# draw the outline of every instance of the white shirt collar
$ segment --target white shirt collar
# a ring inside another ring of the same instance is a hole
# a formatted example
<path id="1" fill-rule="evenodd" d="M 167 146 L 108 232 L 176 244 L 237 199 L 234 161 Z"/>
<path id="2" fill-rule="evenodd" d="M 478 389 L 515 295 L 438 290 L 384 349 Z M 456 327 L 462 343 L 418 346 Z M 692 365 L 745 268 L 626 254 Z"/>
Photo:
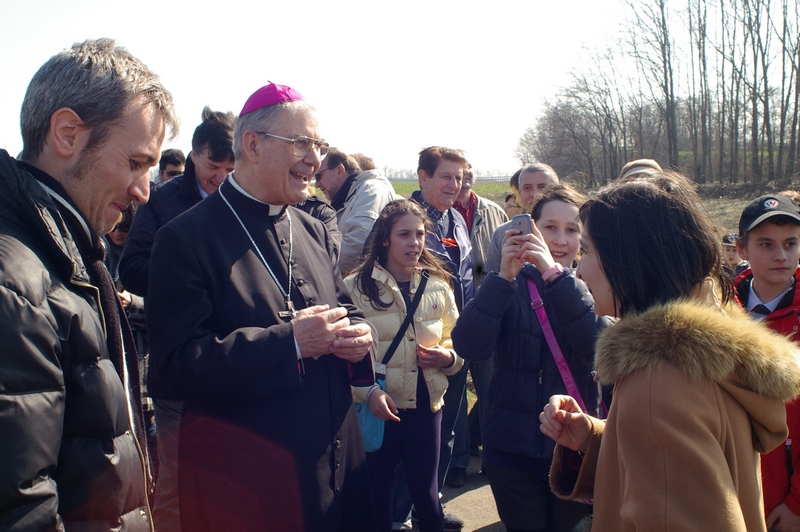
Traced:
<path id="1" fill-rule="evenodd" d="M 285 206 L 279 205 L 273 205 L 259 200 L 247 192 L 235 181 L 233 172 L 227 178 L 235 189 L 245 196 L 255 201 L 265 205 L 269 205 L 269 212 L 270 216 L 276 216 L 280 214 Z"/>
<path id="2" fill-rule="evenodd" d="M 748 312 L 752 311 L 753 308 L 762 303 L 770 312 L 770 313 L 774 311 L 782 299 L 794 285 L 793 281 L 779 296 L 768 302 L 762 302 L 753 289 L 754 284 L 754 280 L 750 283 L 747 307 Z"/>
<path id="3" fill-rule="evenodd" d="M 205 199 L 209 194 L 204 190 L 199 181 L 196 181 L 196 185 L 199 193 L 201 197 L 201 199 Z"/>

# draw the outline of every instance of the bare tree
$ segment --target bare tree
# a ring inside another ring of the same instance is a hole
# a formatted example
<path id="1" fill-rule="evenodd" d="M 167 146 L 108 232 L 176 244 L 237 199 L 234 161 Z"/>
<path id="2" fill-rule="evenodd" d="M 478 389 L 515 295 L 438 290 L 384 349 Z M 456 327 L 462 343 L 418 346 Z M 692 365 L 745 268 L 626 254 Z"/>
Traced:
<path id="1" fill-rule="evenodd" d="M 636 29 L 627 33 L 629 37 L 628 44 L 642 76 L 652 85 L 652 92 L 659 107 L 663 115 L 667 136 L 669 165 L 678 166 L 679 160 L 677 110 L 677 100 L 675 90 L 675 71 L 673 65 L 673 58 L 674 49 L 669 27 L 666 0 L 657 0 L 645 1 L 627 0 L 632 19 L 625 24 Z"/>

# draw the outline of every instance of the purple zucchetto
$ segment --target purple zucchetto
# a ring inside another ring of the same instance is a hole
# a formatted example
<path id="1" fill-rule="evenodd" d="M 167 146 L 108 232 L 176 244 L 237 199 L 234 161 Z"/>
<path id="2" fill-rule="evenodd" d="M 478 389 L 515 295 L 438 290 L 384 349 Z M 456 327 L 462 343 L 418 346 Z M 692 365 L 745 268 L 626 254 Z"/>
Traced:
<path id="1" fill-rule="evenodd" d="M 239 116 L 255 111 L 262 108 L 282 103 L 300 100 L 304 99 L 302 95 L 297 91 L 287 86 L 275 84 L 271 82 L 269 84 L 262 87 L 255 91 L 247 100 Z"/>

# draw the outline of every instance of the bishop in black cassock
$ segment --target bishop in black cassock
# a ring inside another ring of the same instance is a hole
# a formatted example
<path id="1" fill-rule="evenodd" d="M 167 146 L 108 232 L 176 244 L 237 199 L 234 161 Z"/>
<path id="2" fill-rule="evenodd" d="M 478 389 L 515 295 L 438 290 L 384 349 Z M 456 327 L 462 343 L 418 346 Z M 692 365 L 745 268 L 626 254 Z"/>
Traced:
<path id="1" fill-rule="evenodd" d="M 194 531 L 250 530 L 345 531 L 375 530 L 361 436 L 351 397 L 350 385 L 370 386 L 374 381 L 369 356 L 343 357 L 338 350 L 310 357 L 298 318 L 288 317 L 284 297 L 291 263 L 291 300 L 296 311 L 322 304 L 346 309 L 350 329 L 366 326 L 362 312 L 352 304 L 335 263 L 332 239 L 322 223 L 287 203 L 296 203 L 297 177 L 314 175 L 319 166 L 319 146 L 298 158 L 295 144 L 245 132 L 243 140 L 247 154 L 217 192 L 161 229 L 153 246 L 147 315 L 151 338 L 151 367 L 160 383 L 179 394 L 187 403 L 180 436 L 179 496 L 183 529 Z M 316 119 L 303 107 L 268 124 L 280 136 L 315 133 Z M 265 173 L 261 164 L 247 165 L 269 156 L 271 173 Z M 327 340 L 333 346 L 342 345 L 341 332 Z M 288 165 L 285 173 L 273 171 L 282 164 Z M 328 334 L 321 326 L 311 336 Z M 281 199 L 266 203 L 256 197 Z"/>

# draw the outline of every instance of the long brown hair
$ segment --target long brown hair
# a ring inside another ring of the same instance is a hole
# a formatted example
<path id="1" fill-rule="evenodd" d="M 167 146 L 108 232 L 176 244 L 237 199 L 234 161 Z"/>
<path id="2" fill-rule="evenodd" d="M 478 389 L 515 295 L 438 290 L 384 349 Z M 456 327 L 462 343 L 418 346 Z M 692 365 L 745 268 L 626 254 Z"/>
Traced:
<path id="1" fill-rule="evenodd" d="M 376 283 L 372 277 L 372 272 L 376 262 L 384 267 L 388 256 L 388 244 L 392 229 L 401 217 L 410 214 L 420 218 L 426 230 L 430 229 L 431 223 L 423 209 L 413 201 L 401 199 L 390 202 L 384 208 L 375 223 L 368 245 L 368 251 L 365 258 L 357 268 L 355 283 L 375 310 L 385 310 L 391 306 L 392 302 L 384 302 L 381 298 L 383 291 Z M 418 263 L 450 284 L 450 276 L 441 261 L 424 246 Z"/>

